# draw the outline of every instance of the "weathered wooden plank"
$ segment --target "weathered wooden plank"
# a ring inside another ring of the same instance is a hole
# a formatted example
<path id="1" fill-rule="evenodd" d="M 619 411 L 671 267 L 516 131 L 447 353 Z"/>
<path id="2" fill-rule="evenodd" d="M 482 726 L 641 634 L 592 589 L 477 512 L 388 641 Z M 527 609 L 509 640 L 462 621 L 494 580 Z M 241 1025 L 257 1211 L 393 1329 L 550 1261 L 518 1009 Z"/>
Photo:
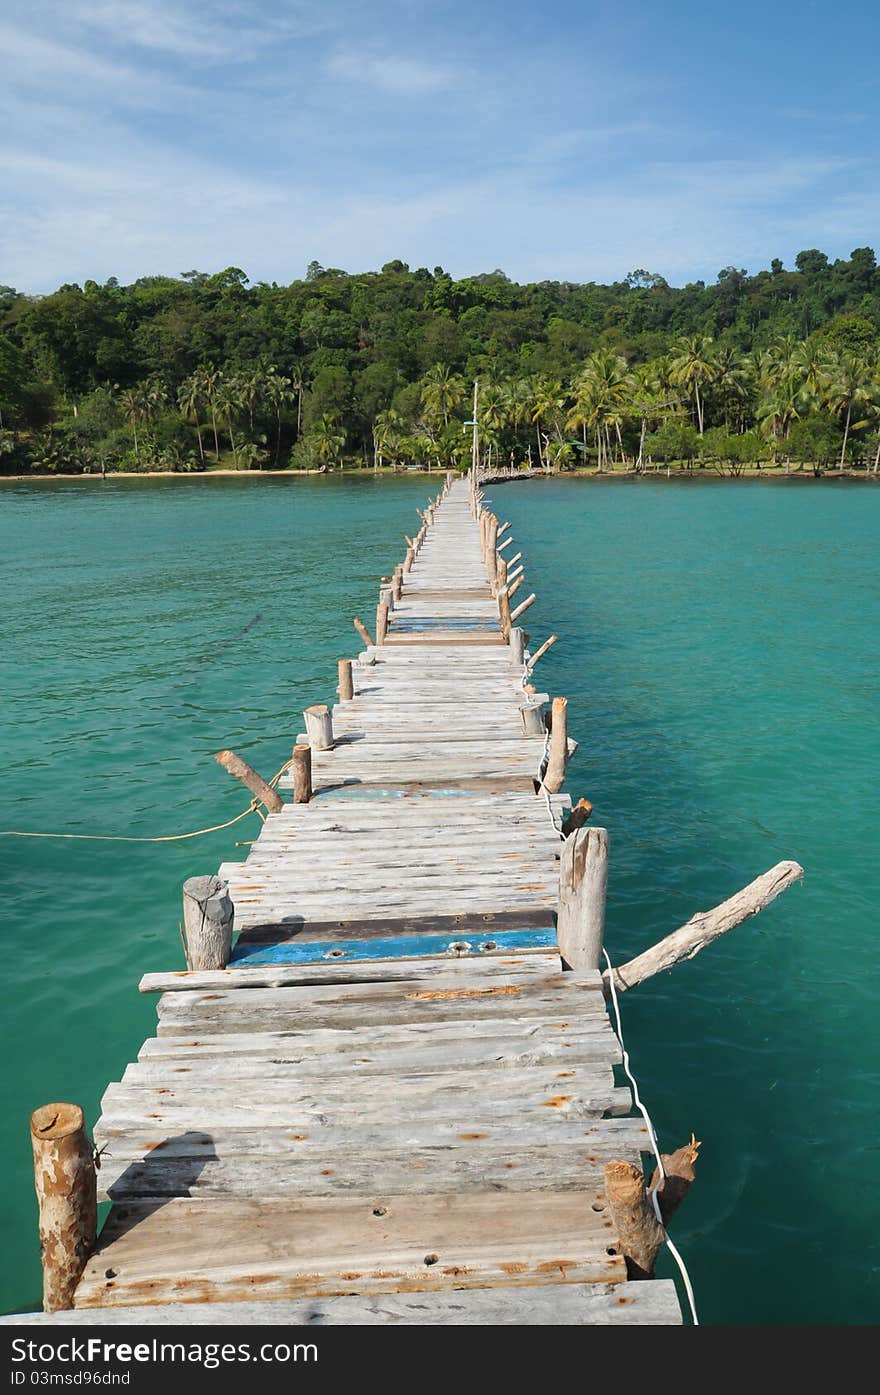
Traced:
<path id="1" fill-rule="evenodd" d="M 467 957 L 445 957 L 439 961 L 416 958 L 409 960 L 395 959 L 359 964 L 355 967 L 336 962 L 256 968 L 194 972 L 188 971 L 144 975 L 139 986 L 141 992 L 233 990 L 260 988 L 278 988 L 326 983 L 377 982 L 405 981 L 434 983 L 439 974 L 459 975 L 479 981 L 500 977 L 505 980 L 524 975 L 545 975 L 560 971 L 559 954 L 540 951 L 530 951 L 521 955 L 500 954 L 482 959 Z"/>
<path id="2" fill-rule="evenodd" d="M 99 1200 L 145 1199 L 178 1196 L 251 1198 L 368 1192 L 377 1187 L 391 1194 L 479 1191 L 533 1192 L 575 1190 L 589 1193 L 590 1205 L 604 1207 L 604 1164 L 611 1159 L 611 1151 L 586 1153 L 583 1143 L 567 1142 L 544 1147 L 513 1149 L 507 1146 L 477 1149 L 462 1143 L 456 1148 L 355 1150 L 348 1148 L 279 1157 L 237 1155 L 202 1159 L 168 1156 L 160 1146 L 145 1157 L 124 1158 L 114 1145 L 113 1156 L 103 1155 L 99 1179 Z M 619 1149 L 613 1155 L 639 1165 L 639 1147 Z"/>
<path id="3" fill-rule="evenodd" d="M 681 1325 L 681 1314 L 672 1280 L 656 1280 L 650 1283 L 578 1284 L 409 1294 L 355 1295 L 271 1302 L 189 1303 L 126 1307 L 76 1309 L 52 1314 L 34 1313 L 0 1317 L 0 1325 L 104 1326 L 125 1325 L 261 1326 L 276 1324 L 293 1327 L 384 1325 L 526 1326 L 533 1325 Z"/>
<path id="4" fill-rule="evenodd" d="M 138 1302 L 231 1301 L 259 1293 L 266 1299 L 331 1295 L 356 1284 L 360 1293 L 415 1291 L 524 1284 L 624 1281 L 626 1268 L 620 1255 L 607 1253 L 612 1225 L 580 1192 L 533 1193 L 527 1206 L 512 1207 L 505 1194 L 390 1196 L 380 1191 L 374 1195 L 354 1196 L 212 1200 L 174 1198 L 164 1204 L 134 1203 L 113 1210 L 77 1289 L 77 1308 Z"/>

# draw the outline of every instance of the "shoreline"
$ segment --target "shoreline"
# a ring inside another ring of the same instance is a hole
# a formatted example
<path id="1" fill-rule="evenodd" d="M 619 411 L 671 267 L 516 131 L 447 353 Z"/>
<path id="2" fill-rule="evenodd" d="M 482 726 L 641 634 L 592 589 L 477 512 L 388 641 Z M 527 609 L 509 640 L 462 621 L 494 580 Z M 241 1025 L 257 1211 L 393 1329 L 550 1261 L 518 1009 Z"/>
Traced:
<path id="1" fill-rule="evenodd" d="M 676 470 L 667 475 L 665 471 L 608 470 L 604 471 L 577 469 L 547 474 L 535 472 L 530 475 L 496 476 L 491 481 L 492 485 L 541 480 L 579 479 L 601 483 L 649 481 L 671 483 L 676 481 L 724 483 L 789 481 L 813 484 L 848 481 L 880 485 L 880 476 L 870 472 L 849 470 L 842 472 L 836 469 L 814 474 L 812 470 L 786 471 L 782 468 L 747 469 L 737 475 L 725 475 L 712 471 Z M 186 481 L 215 479 L 316 478 L 352 477 L 357 478 L 418 479 L 428 475 L 443 475 L 446 471 L 435 469 L 391 471 L 355 468 L 336 470 L 270 469 L 249 471 L 221 468 L 204 471 L 108 471 L 105 476 L 97 473 L 37 472 L 0 476 L 0 486 L 5 482 L 72 480 L 103 482 L 114 480 L 176 479 Z"/>

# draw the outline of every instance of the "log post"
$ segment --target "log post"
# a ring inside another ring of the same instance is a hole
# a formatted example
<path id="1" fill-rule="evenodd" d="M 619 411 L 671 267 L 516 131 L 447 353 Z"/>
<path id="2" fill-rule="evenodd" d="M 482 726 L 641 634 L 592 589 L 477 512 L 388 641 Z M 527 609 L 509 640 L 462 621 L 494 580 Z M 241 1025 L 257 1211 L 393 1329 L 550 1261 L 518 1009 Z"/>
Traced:
<path id="1" fill-rule="evenodd" d="M 509 535 L 501 544 L 497 546 L 496 550 L 499 556 L 508 546 L 512 545 L 514 540 L 512 535 Z"/>
<path id="2" fill-rule="evenodd" d="M 511 614 L 510 610 L 509 597 L 506 589 L 501 589 L 498 593 L 498 604 L 500 620 L 500 624 L 503 637 L 507 639 L 510 633 L 511 627 Z"/>
<path id="3" fill-rule="evenodd" d="M 671 1154 L 660 1153 L 663 1171 L 656 1167 L 648 1188 L 641 1169 L 626 1161 L 610 1161 L 605 1168 L 605 1191 L 630 1281 L 653 1279 L 657 1255 L 666 1238 L 665 1227 L 687 1194 L 695 1178 L 695 1164 L 698 1159 L 700 1144 L 692 1133 L 690 1141 Z M 656 1188 L 662 1224 L 658 1221 L 650 1193 Z"/>
<path id="4" fill-rule="evenodd" d="M 339 659 L 338 664 L 338 693 L 341 701 L 349 701 L 353 699 L 354 695 L 352 668 L 352 661 L 348 659 Z"/>
<path id="5" fill-rule="evenodd" d="M 583 797 L 567 814 L 562 823 L 562 832 L 565 837 L 582 827 L 585 822 L 590 818 L 593 810 L 593 804 Z"/>
<path id="6" fill-rule="evenodd" d="M 231 952 L 234 912 L 233 904 L 229 896 L 226 882 L 214 875 L 189 877 L 183 884 L 183 907 L 185 951 L 188 970 L 218 970 L 227 968 Z"/>
<path id="7" fill-rule="evenodd" d="M 653 1277 L 657 1255 L 665 1239 L 665 1232 L 657 1219 L 645 1186 L 644 1176 L 640 1168 L 626 1161 L 611 1161 L 606 1164 L 604 1172 L 606 1195 L 619 1241 L 620 1251 L 625 1260 L 628 1280 L 648 1280 Z"/>
<path id="8" fill-rule="evenodd" d="M 498 525 L 496 517 L 492 515 L 490 519 L 487 538 L 487 552 L 486 559 L 490 584 L 494 588 L 497 583 L 497 560 L 496 545 Z"/>
<path id="9" fill-rule="evenodd" d="M 537 599 L 534 592 L 529 597 L 518 606 L 512 613 L 511 619 L 514 621 L 528 609 Z"/>
<path id="10" fill-rule="evenodd" d="M 393 597 L 395 601 L 399 601 L 402 597 L 403 579 L 403 567 L 400 565 L 395 568 L 392 581 L 392 585 Z"/>
<path id="11" fill-rule="evenodd" d="M 497 556 L 496 568 L 497 580 L 499 588 L 504 588 L 507 584 L 508 576 L 507 569 L 507 565 L 503 557 Z"/>
<path id="12" fill-rule="evenodd" d="M 215 754 L 215 760 L 227 770 L 235 778 L 241 781 L 264 805 L 269 813 L 279 813 L 283 807 L 283 801 L 274 789 L 264 781 L 250 765 L 230 750 L 225 750 Z"/>
<path id="13" fill-rule="evenodd" d="M 97 1193 L 93 1146 L 85 1133 L 83 1112 L 80 1106 L 68 1103 L 50 1103 L 34 1111 L 30 1119 L 35 1188 L 38 1202 L 43 1284 L 43 1308 L 46 1313 L 72 1308 L 75 1290 L 87 1261 L 95 1245 L 97 1224 Z"/>
<path id="14" fill-rule="evenodd" d="M 368 648 L 374 648 L 374 643 L 372 637 L 366 628 L 358 617 L 354 617 L 353 624 Z"/>
<path id="15" fill-rule="evenodd" d="M 520 573 L 509 587 L 508 592 L 510 599 L 514 596 L 516 592 L 525 581 L 524 574 L 521 570 Z"/>
<path id="16" fill-rule="evenodd" d="M 508 641 L 511 651 L 511 659 L 514 664 L 521 665 L 524 663 L 524 638 L 522 629 L 517 627 L 512 627 L 509 631 Z"/>
<path id="17" fill-rule="evenodd" d="M 334 738 L 332 720 L 332 715 L 328 706 L 323 704 L 316 704 L 304 710 L 304 717 L 310 746 L 315 750 L 324 750 L 331 749 L 334 745 Z"/>
<path id="18" fill-rule="evenodd" d="M 411 571 L 415 555 L 414 549 L 411 545 L 407 550 L 403 566 L 403 570 L 404 574 L 409 574 Z"/>
<path id="19" fill-rule="evenodd" d="M 293 749 L 292 756 L 293 800 L 298 804 L 310 802 L 312 796 L 311 765 L 311 747 L 306 743 L 297 743 Z"/>
<path id="20" fill-rule="evenodd" d="M 541 703 L 529 702 L 520 706 L 519 710 L 525 735 L 542 735 L 544 731 L 544 725 L 542 707 Z"/>
<path id="21" fill-rule="evenodd" d="M 562 847 L 557 918 L 557 940 L 561 956 L 567 967 L 574 970 L 596 970 L 599 966 L 604 934 L 608 860 L 608 835 L 606 829 L 579 827 L 567 837 Z"/>
<path id="22" fill-rule="evenodd" d="M 557 697 L 552 700 L 550 742 L 547 766 L 543 780 L 543 787 L 550 793 L 558 793 L 561 789 L 564 781 L 567 752 L 567 698 Z"/>
<path id="23" fill-rule="evenodd" d="M 376 638 L 376 643 L 377 647 L 384 645 L 386 641 L 388 622 L 389 609 L 387 603 L 381 601 L 377 607 Z"/>

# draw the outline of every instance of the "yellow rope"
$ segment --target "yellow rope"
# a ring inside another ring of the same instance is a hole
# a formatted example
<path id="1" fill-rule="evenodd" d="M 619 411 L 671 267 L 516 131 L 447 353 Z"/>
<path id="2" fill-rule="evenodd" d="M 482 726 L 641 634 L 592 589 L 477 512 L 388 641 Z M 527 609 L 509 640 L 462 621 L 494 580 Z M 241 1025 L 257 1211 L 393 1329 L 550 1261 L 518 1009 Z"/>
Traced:
<path id="1" fill-rule="evenodd" d="M 221 824 L 187 833 L 172 835 L 145 837 L 126 835 L 97 835 L 73 833 L 36 832 L 0 830 L 0 837 L 8 837 L 100 841 L 120 841 L 132 843 L 161 843 L 186 840 L 227 829 L 255 811 L 265 822 L 265 817 L 259 808 L 261 801 L 255 797 L 246 809 L 231 819 Z M 274 789 L 281 777 L 293 763 L 292 759 L 285 763 L 267 784 Z"/>

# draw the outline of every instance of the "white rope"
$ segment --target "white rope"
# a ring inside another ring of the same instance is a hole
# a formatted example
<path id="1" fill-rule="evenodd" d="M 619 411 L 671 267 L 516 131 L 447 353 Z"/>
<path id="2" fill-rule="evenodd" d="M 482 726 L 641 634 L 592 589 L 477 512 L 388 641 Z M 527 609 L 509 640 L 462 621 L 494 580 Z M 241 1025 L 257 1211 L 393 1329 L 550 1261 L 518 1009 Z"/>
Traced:
<path id="1" fill-rule="evenodd" d="M 699 1325 L 693 1288 L 684 1260 L 669 1236 L 664 1225 L 657 1194 L 660 1186 L 666 1179 L 666 1173 L 658 1146 L 656 1134 L 651 1118 L 640 1096 L 637 1082 L 630 1067 L 629 1055 L 625 1045 L 618 998 L 614 978 L 614 968 L 604 946 L 603 953 L 608 970 L 608 977 L 614 1011 L 616 1035 L 621 1049 L 624 1070 L 632 1086 L 634 1102 L 645 1120 L 658 1168 L 658 1181 L 649 1193 L 657 1221 L 663 1229 L 668 1248 L 676 1262 L 686 1291 L 694 1326 Z"/>

